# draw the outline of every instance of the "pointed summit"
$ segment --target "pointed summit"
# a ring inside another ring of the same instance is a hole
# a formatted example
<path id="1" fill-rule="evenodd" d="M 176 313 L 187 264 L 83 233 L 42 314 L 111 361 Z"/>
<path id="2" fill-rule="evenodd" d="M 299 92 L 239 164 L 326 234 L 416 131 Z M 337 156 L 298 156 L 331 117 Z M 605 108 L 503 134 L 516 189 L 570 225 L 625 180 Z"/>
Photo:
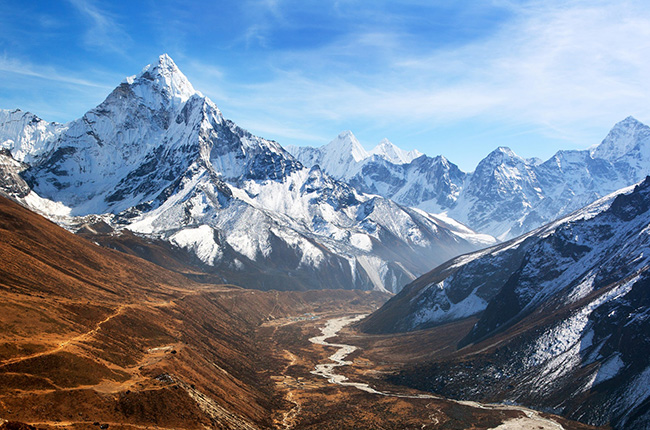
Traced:
<path id="1" fill-rule="evenodd" d="M 329 143 L 318 148 L 300 147 L 289 148 L 289 150 L 304 166 L 311 167 L 317 164 L 327 174 L 338 178 L 343 177 L 346 172 L 350 172 L 359 167 L 359 162 L 371 156 L 361 145 L 351 131 L 347 130 L 342 132 L 333 140 Z"/>
<path id="2" fill-rule="evenodd" d="M 323 148 L 327 153 L 331 154 L 340 160 L 344 160 L 351 156 L 355 163 L 369 157 L 369 153 L 364 149 L 351 131 L 347 130 L 342 132 L 333 140 Z"/>
<path id="3" fill-rule="evenodd" d="M 491 152 L 481 161 L 477 167 L 478 171 L 482 164 L 486 166 L 488 165 L 492 166 L 497 165 L 507 164 L 520 163 L 526 164 L 526 160 L 519 156 L 513 151 L 508 147 L 500 146 Z"/>
<path id="4" fill-rule="evenodd" d="M 147 65 L 138 75 L 127 78 L 125 82 L 131 86 L 136 94 L 146 100 L 157 99 L 161 96 L 176 105 L 186 102 L 193 94 L 200 94 L 193 87 L 187 78 L 180 70 L 172 59 L 166 54 L 161 54 L 157 62 Z"/>
<path id="5" fill-rule="evenodd" d="M 377 146 L 370 151 L 370 154 L 379 156 L 395 164 L 406 164 L 419 157 L 424 154 L 416 150 L 408 151 L 408 152 L 398 147 L 388 140 L 385 137 Z"/>
<path id="6" fill-rule="evenodd" d="M 160 55 L 156 67 L 161 69 L 164 70 L 172 72 L 180 72 L 180 71 L 174 62 L 168 54 L 164 53 L 165 54 Z"/>

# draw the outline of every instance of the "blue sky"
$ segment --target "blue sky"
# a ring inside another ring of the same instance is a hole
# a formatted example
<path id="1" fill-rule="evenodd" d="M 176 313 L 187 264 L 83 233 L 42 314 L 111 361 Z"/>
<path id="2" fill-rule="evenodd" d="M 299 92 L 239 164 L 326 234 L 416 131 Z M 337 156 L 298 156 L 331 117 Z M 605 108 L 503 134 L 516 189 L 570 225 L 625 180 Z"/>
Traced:
<path id="1" fill-rule="evenodd" d="M 6 0 L 0 2 L 0 108 L 29 110 L 47 120 L 67 122 L 97 105 L 126 76 L 135 74 L 163 53 L 168 53 L 196 88 L 212 99 L 226 116 L 251 132 L 287 144 L 322 146 L 343 130 L 351 130 L 368 149 L 385 137 L 404 149 L 417 149 L 429 155 L 442 154 L 465 170 L 473 170 L 477 162 L 497 146 L 508 146 L 522 156 L 547 158 L 559 149 L 583 149 L 600 142 L 612 125 L 629 115 L 650 124 L 650 3 L 643 1 L 451 1 L 257 0 L 194 2 L 163 0 L 112 1 L 108 2 L 74 0 L 50 1 Z"/>

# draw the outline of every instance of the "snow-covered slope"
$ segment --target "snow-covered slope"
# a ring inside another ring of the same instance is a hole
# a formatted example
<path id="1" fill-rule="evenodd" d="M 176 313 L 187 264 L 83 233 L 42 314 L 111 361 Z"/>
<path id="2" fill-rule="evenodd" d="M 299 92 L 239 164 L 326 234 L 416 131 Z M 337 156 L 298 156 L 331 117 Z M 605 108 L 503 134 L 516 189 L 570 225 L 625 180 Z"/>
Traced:
<path id="1" fill-rule="evenodd" d="M 380 197 L 364 195 L 325 174 L 320 168 L 306 168 L 275 142 L 252 135 L 224 118 L 214 103 L 194 89 L 168 55 L 164 55 L 137 75 L 124 80 L 100 105 L 65 126 L 53 125 L 43 128 L 42 121 L 27 113 L 21 124 L 13 122 L 0 132 L 11 155 L 27 162 L 18 176 L 31 186 L 32 193 L 67 209 L 74 218 L 49 215 L 70 228 L 100 220 L 119 230 L 125 228 L 149 238 L 161 240 L 191 253 L 202 269 L 223 275 L 229 282 L 244 282 L 257 288 L 371 288 L 395 291 L 434 263 L 494 242 L 490 236 L 478 235 L 456 222 L 404 207 Z M 368 155 L 349 132 L 330 144 L 361 158 Z M 346 161 L 331 159 L 331 168 Z M 23 193 L 14 197 L 29 205 Z M 40 213 L 47 213 L 48 204 L 41 204 Z M 29 129 L 38 124 L 39 135 Z M 30 133 L 39 137 L 29 140 Z"/>
<path id="2" fill-rule="evenodd" d="M 404 381 L 411 383 L 425 372 L 429 378 L 421 387 L 438 390 L 447 395 L 494 401 L 512 401 L 547 408 L 593 424 L 613 423 L 616 428 L 644 429 L 650 421 L 650 387 L 647 383 L 650 370 L 650 182 L 650 176 L 636 187 L 623 189 L 540 229 L 498 246 L 453 259 L 412 283 L 364 322 L 364 329 L 375 332 L 410 331 L 474 316 L 479 319 L 458 346 L 470 346 L 465 357 L 461 348 L 455 362 L 425 366 L 404 375 Z"/>
<path id="3" fill-rule="evenodd" d="M 323 162 L 330 158 L 327 146 L 319 148 L 289 148 L 300 161 L 307 166 L 318 164 L 329 174 L 352 185 L 359 191 L 378 194 L 404 205 L 416 207 L 435 213 L 443 213 L 464 223 L 474 230 L 486 233 L 504 240 L 515 237 L 580 208 L 623 187 L 637 183 L 650 173 L 650 128 L 629 117 L 614 126 L 602 143 L 594 149 L 581 151 L 560 151 L 544 163 L 538 159 L 523 159 L 508 148 L 502 147 L 496 149 L 480 162 L 474 172 L 466 173 L 443 157 L 402 157 L 403 151 L 390 149 L 370 151 L 399 154 L 394 156 L 352 156 L 349 147 L 339 147 L 335 156 L 346 160 L 345 168 L 332 168 L 330 163 Z M 387 143 L 379 147 L 391 148 Z"/>
<path id="4" fill-rule="evenodd" d="M 47 152 L 52 149 L 59 134 L 66 130 L 66 125 L 55 123 L 49 123 L 28 112 L 24 112 L 19 109 L 12 111 L 4 110 L 0 109 L 0 148 L 9 150 L 15 160 L 22 162 L 35 162 L 40 155 Z"/>

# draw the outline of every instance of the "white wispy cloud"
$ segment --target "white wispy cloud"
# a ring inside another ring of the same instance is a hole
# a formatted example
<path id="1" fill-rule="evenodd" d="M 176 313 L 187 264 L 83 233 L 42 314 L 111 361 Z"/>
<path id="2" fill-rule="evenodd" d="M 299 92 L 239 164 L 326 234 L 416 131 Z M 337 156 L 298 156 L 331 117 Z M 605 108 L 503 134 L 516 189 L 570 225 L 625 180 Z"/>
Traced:
<path id="1" fill-rule="evenodd" d="M 78 10 L 81 14 L 87 18 L 87 29 L 84 36 L 84 43 L 90 47 L 103 49 L 105 50 L 123 54 L 132 40 L 121 24 L 110 14 L 106 11 L 102 9 L 92 0 L 68 0 L 68 2 Z"/>
<path id="2" fill-rule="evenodd" d="M 0 71 L 7 72 L 14 74 L 67 84 L 75 86 L 91 87 L 106 90 L 113 89 L 110 85 L 100 82 L 91 81 L 84 78 L 75 77 L 70 71 L 61 71 L 53 67 L 44 65 L 36 65 L 16 59 L 9 58 L 5 55 L 0 56 Z"/>
<path id="3" fill-rule="evenodd" d="M 226 85 L 239 95 L 239 103 L 249 105 L 252 113 L 260 106 L 273 109 L 279 122 L 312 124 L 316 117 L 334 121 L 346 118 L 359 118 L 380 123 L 387 119 L 404 121 L 414 127 L 430 127 L 438 123 L 463 120 L 475 117 L 538 127 L 557 137 L 575 138 L 569 130 L 598 122 L 609 124 L 630 114 L 650 119 L 650 81 L 646 78 L 650 65 L 650 7 L 643 2 L 551 1 L 503 4 L 510 8 L 512 16 L 491 35 L 465 44 L 431 49 L 423 55 L 422 50 L 412 48 L 419 36 L 390 29 L 356 30 L 316 50 L 278 52 L 267 62 L 272 78 L 255 85 Z"/>
<path id="4" fill-rule="evenodd" d="M 476 120 L 509 134 L 525 131 L 578 142 L 585 141 L 582 130 L 599 125 L 598 133 L 631 113 L 643 121 L 650 121 L 650 79 L 650 3 L 633 0 L 612 1 L 591 0 L 507 1 L 475 2 L 471 11 L 420 0 L 400 1 L 400 8 L 385 0 L 369 4 L 355 0 L 314 3 L 295 0 L 247 0 L 230 6 L 227 24 L 208 41 L 196 37 L 205 33 L 194 16 L 204 7 L 189 8 L 178 1 L 150 12 L 157 31 L 127 35 L 128 18 L 110 13 L 110 5 L 94 1 L 68 0 L 83 19 L 79 32 L 83 41 L 82 55 L 90 48 L 120 53 L 123 59 L 129 46 L 143 44 L 139 54 L 148 49 L 161 49 L 172 54 L 197 89 L 214 99 L 228 117 L 262 135 L 296 141 L 326 141 L 342 129 L 364 127 L 374 132 L 401 128 L 413 135 L 429 132 L 432 137 L 437 129 Z M 29 57 L 28 53 L 0 57 L 0 71 L 63 83 L 62 94 L 71 86 L 109 91 L 122 77 L 109 74 L 113 66 L 98 65 L 96 70 L 78 72 L 69 64 L 51 67 L 15 60 Z M 427 23 L 446 19 L 449 11 L 458 24 L 476 25 L 481 30 L 466 37 L 458 37 L 449 29 L 427 32 Z M 153 33 L 159 39 L 154 48 L 143 39 Z M 222 7 L 213 6 L 206 15 L 220 17 Z M 126 76 L 138 70 L 121 69 Z M 196 49 L 197 39 L 206 49 Z M 201 25 L 213 25 L 207 17 Z M 492 7 L 499 11 L 493 18 Z M 470 18 L 481 15 L 474 23 Z"/>

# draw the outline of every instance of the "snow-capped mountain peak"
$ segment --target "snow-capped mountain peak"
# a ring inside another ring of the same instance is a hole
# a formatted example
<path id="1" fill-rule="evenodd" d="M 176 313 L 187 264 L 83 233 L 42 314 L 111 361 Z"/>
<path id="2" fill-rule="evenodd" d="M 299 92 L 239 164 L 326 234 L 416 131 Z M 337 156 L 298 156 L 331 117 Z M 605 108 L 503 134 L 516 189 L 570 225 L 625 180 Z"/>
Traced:
<path id="1" fill-rule="evenodd" d="M 475 180 L 482 182 L 486 175 L 490 176 L 494 175 L 494 172 L 500 172 L 508 177 L 512 176 L 519 177 L 521 172 L 516 171 L 521 171 L 525 170 L 529 167 L 527 160 L 526 160 L 515 153 L 509 147 L 498 147 L 486 156 L 478 165 L 474 173 Z"/>
<path id="2" fill-rule="evenodd" d="M 338 155 L 340 160 L 344 160 L 349 156 L 351 156 L 353 160 L 357 162 L 369 157 L 369 153 L 365 150 L 351 131 L 347 130 L 342 132 L 333 140 L 323 148 L 326 152 Z"/>
<path id="3" fill-rule="evenodd" d="M 628 117 L 614 125 L 614 126 L 602 142 L 602 143 L 590 151 L 593 158 L 601 158 L 610 161 L 616 160 L 624 155 L 629 153 L 637 146 L 650 144 L 650 127 L 640 122 L 632 116 Z"/>
<path id="4" fill-rule="evenodd" d="M 317 165 L 329 174 L 338 178 L 340 178 L 352 169 L 358 168 L 360 162 L 370 157 L 370 155 L 359 142 L 352 132 L 348 130 L 342 132 L 333 140 L 329 143 L 318 148 L 304 147 L 287 147 L 287 150 L 305 166 L 310 167 Z"/>
<path id="5" fill-rule="evenodd" d="M 126 78 L 124 82 L 130 86 L 135 94 L 139 96 L 146 101 L 157 101 L 159 94 L 162 95 L 164 100 L 170 102 L 174 106 L 184 103 L 191 97 L 196 94 L 202 96 L 199 92 L 195 90 L 187 78 L 180 70 L 171 58 L 166 54 L 162 54 L 155 63 L 150 64 L 143 68 L 141 72 L 137 75 Z"/>
<path id="6" fill-rule="evenodd" d="M 499 146 L 499 147 L 492 151 L 486 158 L 488 160 L 497 161 L 497 162 L 509 160 L 513 159 L 514 160 L 523 159 L 520 157 L 513 151 L 508 147 L 503 146 Z"/>
<path id="7" fill-rule="evenodd" d="M 149 201 L 174 177 L 170 172 L 160 173 L 156 167 L 180 172 L 193 162 L 194 156 L 202 150 L 197 134 L 209 136 L 211 129 L 224 121 L 216 106 L 196 91 L 170 57 L 162 54 L 157 61 L 143 68 L 138 75 L 127 78 L 99 105 L 68 125 L 56 138 L 55 145 L 45 159 L 32 166 L 28 173 L 38 182 L 38 193 L 47 198 L 55 198 L 73 209 L 75 215 L 116 212 L 129 208 L 136 201 Z M 207 160 L 209 149 L 205 149 Z"/>
<path id="8" fill-rule="evenodd" d="M 423 155 L 422 153 L 416 150 L 406 151 L 398 147 L 385 138 L 374 148 L 368 153 L 379 156 L 395 164 L 405 164 Z"/>

